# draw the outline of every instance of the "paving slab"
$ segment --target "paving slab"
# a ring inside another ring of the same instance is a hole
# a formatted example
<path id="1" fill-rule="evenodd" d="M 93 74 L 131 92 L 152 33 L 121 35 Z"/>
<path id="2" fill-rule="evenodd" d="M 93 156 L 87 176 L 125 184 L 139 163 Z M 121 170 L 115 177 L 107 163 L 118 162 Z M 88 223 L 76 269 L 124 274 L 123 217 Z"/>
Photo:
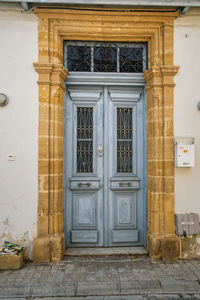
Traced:
<path id="1" fill-rule="evenodd" d="M 178 279 L 172 278 L 166 280 L 164 279 L 160 280 L 161 286 L 162 291 L 165 293 L 180 293 L 185 294 L 183 293 L 191 294 L 189 293 L 194 294 L 200 292 L 200 286 L 198 281 L 176 280 Z"/>
<path id="2" fill-rule="evenodd" d="M 74 296 L 74 291 L 75 291 L 74 287 L 74 283 L 69 282 L 71 283 L 64 284 L 61 282 L 59 283 L 55 282 L 52 284 L 47 283 L 45 284 L 38 284 L 32 285 L 31 295 L 33 298 L 37 296 L 38 297 L 53 297 L 58 296 L 56 297 L 70 296 Z"/>
<path id="3" fill-rule="evenodd" d="M 194 260 L 186 261 L 182 260 L 175 263 L 168 263 L 146 257 L 133 258 L 133 256 L 128 256 L 124 257 L 120 256 L 93 256 L 89 257 L 70 257 L 60 262 L 39 264 L 29 263 L 24 265 L 22 269 L 13 271 L 0 271 L 0 300 L 11 300 L 15 299 L 22 300 L 26 299 L 45 300 L 54 300 L 58 299 L 73 300 L 172 300 L 200 300 L 200 260 Z"/>
<path id="4" fill-rule="evenodd" d="M 8 297 L 4 298 L 1 298 L 1 300 L 25 300 L 29 299 L 40 300 L 185 300 L 198 300 L 200 299 L 200 295 L 193 295 L 195 296 L 188 295 L 168 294 L 160 294 L 158 295 L 141 295 L 121 296 L 97 296 L 87 297 L 83 296 L 79 297 L 33 297 L 35 298 L 30 297 L 26 297 L 20 298 L 16 297 L 12 298 Z"/>
<path id="5" fill-rule="evenodd" d="M 29 283 L 28 285 L 22 284 L 24 285 L 13 283 L 9 284 L 7 283 L 0 287 L 0 298 L 5 297 L 11 297 L 15 296 L 16 298 L 19 297 L 28 297 L 30 295 L 31 287 Z"/>
<path id="6" fill-rule="evenodd" d="M 29 299 L 40 300 L 44 299 L 45 300 L 81 300 L 147 300 L 147 298 L 143 296 L 136 295 L 134 296 L 95 296 L 95 299 L 94 296 L 90 297 L 91 296 L 87 297 L 67 297 L 45 297 L 27 298 L 1 298 L 1 300 L 25 300 Z"/>
<path id="7" fill-rule="evenodd" d="M 86 295 L 91 295 L 95 296 L 100 295 L 115 295 L 119 294 L 119 287 L 118 283 L 114 282 L 93 282 L 92 284 L 89 282 L 80 282 L 82 283 L 78 283 L 77 295 L 84 296 L 82 295 L 88 296 Z"/>
<path id="8" fill-rule="evenodd" d="M 125 282 L 120 282 L 121 288 L 121 294 L 125 295 L 128 294 L 137 294 L 150 293 L 148 292 L 155 293 L 161 293 L 162 291 L 161 289 L 159 280 L 148 280 L 150 281 L 144 280 L 135 280 L 130 282 L 123 281 Z"/>
<path id="9" fill-rule="evenodd" d="M 157 295 L 149 295 L 147 299 L 150 300 L 178 300 L 182 299 L 182 296 L 175 294 L 161 294 Z M 188 298 L 187 300 L 189 300 Z"/>

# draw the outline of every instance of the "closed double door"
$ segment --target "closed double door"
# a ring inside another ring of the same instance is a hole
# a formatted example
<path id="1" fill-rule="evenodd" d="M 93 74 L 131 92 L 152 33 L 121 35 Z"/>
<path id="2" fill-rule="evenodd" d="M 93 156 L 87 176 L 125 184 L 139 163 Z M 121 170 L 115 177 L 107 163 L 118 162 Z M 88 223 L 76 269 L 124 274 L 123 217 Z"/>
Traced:
<path id="1" fill-rule="evenodd" d="M 87 85 L 82 86 L 68 84 L 65 101 L 65 223 L 66 245 L 72 247 L 131 246 L 144 244 L 145 236 L 145 176 L 144 153 L 145 146 L 144 135 L 144 99 L 142 87 Z"/>

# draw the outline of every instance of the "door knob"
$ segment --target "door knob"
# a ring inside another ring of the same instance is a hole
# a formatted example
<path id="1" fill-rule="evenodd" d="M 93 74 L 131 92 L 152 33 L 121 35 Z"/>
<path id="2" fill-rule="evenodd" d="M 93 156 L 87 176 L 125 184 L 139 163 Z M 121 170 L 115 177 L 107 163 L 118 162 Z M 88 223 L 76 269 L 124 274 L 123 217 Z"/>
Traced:
<path id="1" fill-rule="evenodd" d="M 104 149 L 103 146 L 99 146 L 98 149 L 98 156 L 101 157 L 102 157 L 104 153 Z"/>

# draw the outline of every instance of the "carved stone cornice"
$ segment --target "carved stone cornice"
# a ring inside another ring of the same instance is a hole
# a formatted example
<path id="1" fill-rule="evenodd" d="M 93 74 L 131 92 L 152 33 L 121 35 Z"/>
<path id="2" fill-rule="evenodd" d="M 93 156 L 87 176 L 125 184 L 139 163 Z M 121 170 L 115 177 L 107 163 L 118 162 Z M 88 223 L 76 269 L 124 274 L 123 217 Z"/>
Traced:
<path id="1" fill-rule="evenodd" d="M 145 71 L 144 72 L 144 77 L 147 83 L 150 79 L 152 79 L 153 76 L 160 76 L 160 66 L 152 66 L 152 67 Z"/>
<path id="2" fill-rule="evenodd" d="M 51 79 L 51 77 L 50 77 L 53 67 L 53 63 L 41 63 L 37 62 L 39 63 L 33 63 L 35 69 L 38 73 L 38 79 L 37 83 L 40 85 L 50 85 Z"/>
<path id="3" fill-rule="evenodd" d="M 55 64 L 54 63 L 53 68 L 51 75 L 51 85 L 54 86 L 58 86 L 64 90 L 65 90 L 65 86 L 64 82 L 66 77 L 67 77 L 68 71 L 62 64 Z"/>
<path id="4" fill-rule="evenodd" d="M 169 65 L 162 65 L 160 66 L 154 66 L 144 72 L 144 78 L 147 84 L 147 89 L 152 88 L 150 87 L 161 86 L 159 87 L 169 86 L 174 87 L 174 77 L 177 73 L 179 69 L 179 66 Z"/>
<path id="5" fill-rule="evenodd" d="M 37 62 L 33 63 L 34 66 L 36 71 L 40 74 L 46 74 L 51 73 L 53 67 L 53 63 L 46 63 Z"/>
<path id="6" fill-rule="evenodd" d="M 166 86 L 170 87 L 174 87 L 175 85 L 174 81 L 174 77 L 177 73 L 179 69 L 179 66 L 169 65 L 165 65 L 161 66 L 161 72 L 163 80 L 163 86 L 166 87 Z"/>
<path id="7" fill-rule="evenodd" d="M 180 67 L 181 66 L 169 65 L 162 65 L 160 69 L 161 69 L 162 75 L 173 76 L 175 76 L 177 73 Z"/>
<path id="8" fill-rule="evenodd" d="M 153 87 L 160 86 L 162 86 L 162 82 L 161 71 L 160 66 L 154 66 L 144 72 L 144 78 L 146 82 L 146 88 L 147 90 Z"/>
<path id="9" fill-rule="evenodd" d="M 64 90 L 65 89 L 65 85 L 64 82 L 66 77 L 68 73 L 67 68 L 66 70 L 62 64 L 45 63 L 41 63 L 39 62 L 37 63 L 33 63 L 34 66 L 36 71 L 38 72 L 39 76 L 38 84 L 41 85 L 46 85 L 57 86 L 63 89 Z"/>

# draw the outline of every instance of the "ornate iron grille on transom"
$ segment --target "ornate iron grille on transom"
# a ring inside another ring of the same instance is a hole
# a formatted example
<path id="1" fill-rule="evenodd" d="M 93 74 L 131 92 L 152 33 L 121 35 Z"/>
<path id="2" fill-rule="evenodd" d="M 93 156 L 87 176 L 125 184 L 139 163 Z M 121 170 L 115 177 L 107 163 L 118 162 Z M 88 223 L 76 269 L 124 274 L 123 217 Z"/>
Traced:
<path id="1" fill-rule="evenodd" d="M 88 42 L 84 42 L 64 41 L 64 66 L 71 72 L 105 72 L 128 73 L 140 73 L 144 72 L 147 68 L 147 43 L 126 43 Z"/>

